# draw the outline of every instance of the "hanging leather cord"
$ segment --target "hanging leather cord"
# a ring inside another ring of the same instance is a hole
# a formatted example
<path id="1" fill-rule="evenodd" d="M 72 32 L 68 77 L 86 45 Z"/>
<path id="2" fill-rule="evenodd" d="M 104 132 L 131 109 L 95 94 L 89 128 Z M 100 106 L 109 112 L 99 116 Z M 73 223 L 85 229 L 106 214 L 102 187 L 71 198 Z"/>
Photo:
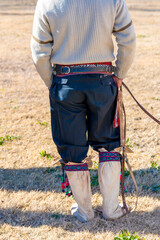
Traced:
<path id="1" fill-rule="evenodd" d="M 136 200 L 134 208 L 129 212 L 133 212 L 136 208 L 138 203 L 138 189 L 136 181 L 131 167 L 130 163 L 129 163 L 126 151 L 126 147 L 125 146 L 123 153 L 124 151 L 124 155 L 125 163 L 126 163 L 129 170 L 130 174 L 132 178 L 132 180 L 135 186 L 136 190 Z M 124 121 L 124 132 L 125 144 L 126 142 L 126 114 L 124 104 L 123 105 Z"/>
<path id="2" fill-rule="evenodd" d="M 129 212 L 133 212 L 136 208 L 138 203 L 138 189 L 136 181 L 131 167 L 130 163 L 129 163 L 126 151 L 126 146 L 125 146 L 123 151 L 124 153 L 124 157 L 125 163 L 126 163 L 129 170 L 130 174 L 132 178 L 132 180 L 135 186 L 136 190 L 136 200 L 134 208 Z M 126 142 L 126 114 L 124 104 L 123 105 L 124 121 L 124 132 L 125 144 Z"/>
<path id="3" fill-rule="evenodd" d="M 122 88 L 121 86 L 118 90 L 118 99 L 119 109 L 120 127 L 121 139 L 122 157 L 122 192 L 123 206 L 126 210 L 127 213 L 128 211 L 128 209 L 125 201 L 124 188 L 124 167 L 125 169 L 124 163 L 126 162 L 128 168 L 133 181 L 136 189 L 136 201 L 134 209 L 131 210 L 133 211 L 136 209 L 138 201 L 138 189 L 134 175 L 130 164 L 127 157 L 125 145 L 126 139 L 126 115 L 124 106 L 122 98 Z M 137 100 L 129 89 L 123 81 L 122 84 L 132 97 L 140 108 L 153 120 L 160 125 L 160 121 L 157 119 L 144 108 Z"/>
<path id="4" fill-rule="evenodd" d="M 151 118 L 160 125 L 160 121 L 157 119 L 144 108 L 137 100 L 133 95 L 132 93 L 123 81 L 122 84 L 132 97 L 141 109 Z"/>
<path id="5" fill-rule="evenodd" d="M 125 149 L 126 133 L 126 121 L 125 112 L 122 99 L 122 87 L 121 87 L 119 88 L 118 89 L 118 107 L 119 113 L 120 129 L 120 138 L 121 142 L 122 156 L 122 172 L 121 189 L 122 195 L 123 207 L 126 211 L 126 213 L 129 213 L 129 209 L 128 208 L 125 200 L 124 183 L 124 177 L 125 161 Z"/>
<path id="6" fill-rule="evenodd" d="M 129 170 L 131 176 L 136 189 L 136 200 L 135 205 L 133 209 L 130 211 L 132 212 L 136 209 L 138 202 L 138 189 L 137 185 L 133 172 L 130 164 L 128 160 L 127 156 L 126 154 L 125 161 Z"/>
<path id="7" fill-rule="evenodd" d="M 120 137 L 121 141 L 122 157 L 122 181 L 121 185 L 122 193 L 123 206 L 126 211 L 126 213 L 129 213 L 129 209 L 128 208 L 125 200 L 124 183 L 124 177 L 125 161 L 126 163 L 128 168 L 134 184 L 136 189 L 136 200 L 135 207 L 131 210 L 133 211 L 136 209 L 138 201 L 138 189 L 134 175 L 130 164 L 129 163 L 127 156 L 126 149 L 126 145 L 125 147 L 126 141 L 126 115 L 125 108 L 123 103 L 122 94 L 122 87 L 121 87 L 119 88 L 118 89 L 118 105 L 119 111 L 120 129 Z"/>
<path id="8" fill-rule="evenodd" d="M 138 201 L 138 189 L 134 175 L 130 164 L 127 157 L 126 149 L 125 145 L 126 139 L 126 115 L 124 106 L 122 98 L 122 88 L 121 86 L 118 90 L 118 105 L 119 109 L 120 127 L 121 139 L 122 157 L 122 193 L 123 205 L 126 210 L 127 213 L 128 211 L 128 209 L 125 201 L 124 190 L 124 177 L 125 161 L 126 163 L 128 168 L 134 184 L 136 189 L 136 201 L 134 209 L 131 210 L 133 211 L 136 209 Z M 141 109 L 153 120 L 160 125 L 160 121 L 157 119 L 144 108 L 137 100 L 133 95 L 129 89 L 125 84 L 124 81 L 122 84 L 132 97 Z"/>

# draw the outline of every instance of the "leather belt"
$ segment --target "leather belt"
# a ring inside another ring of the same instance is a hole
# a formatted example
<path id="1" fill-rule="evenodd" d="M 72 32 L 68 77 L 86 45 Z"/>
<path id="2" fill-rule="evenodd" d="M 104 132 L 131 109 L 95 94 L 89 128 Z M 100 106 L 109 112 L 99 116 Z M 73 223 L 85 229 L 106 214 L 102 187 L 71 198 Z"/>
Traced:
<path id="1" fill-rule="evenodd" d="M 93 64 L 77 65 L 64 66 L 56 64 L 54 67 L 53 73 L 56 75 L 62 75 L 73 74 L 90 73 L 102 73 L 106 72 L 111 73 L 115 71 L 115 67 L 111 65 L 98 65 Z"/>

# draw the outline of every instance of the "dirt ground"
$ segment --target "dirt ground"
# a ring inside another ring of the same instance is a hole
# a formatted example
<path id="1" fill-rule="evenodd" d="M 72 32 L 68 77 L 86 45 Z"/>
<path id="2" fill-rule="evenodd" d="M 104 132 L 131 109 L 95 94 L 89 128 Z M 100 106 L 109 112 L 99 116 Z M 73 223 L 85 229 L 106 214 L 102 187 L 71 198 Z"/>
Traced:
<path id="1" fill-rule="evenodd" d="M 136 211 L 125 217 L 116 221 L 107 221 L 97 214 L 94 220 L 85 224 L 80 223 L 70 215 L 70 206 L 74 202 L 73 198 L 65 198 L 60 188 L 60 168 L 52 168 L 54 162 L 59 159 L 56 149 L 51 137 L 50 112 L 48 90 L 36 72 L 31 59 L 30 44 L 33 16 L 36 0 L 5 0 L 0 0 L 0 108 L 1 112 L 0 117 L 0 231 L 0 240 L 18 240 L 67 239 L 101 239 L 112 240 L 123 229 L 136 233 L 147 240 L 160 240 L 160 169 L 158 170 L 160 163 L 160 127 L 141 111 L 124 89 L 124 98 L 127 115 L 127 133 L 128 143 L 134 152 L 129 158 L 133 168 L 139 189 L 139 203 Z M 159 49 L 160 43 L 160 1 L 156 0 L 127 0 L 128 5 L 134 24 L 137 36 L 137 48 L 135 60 L 125 82 L 139 101 L 156 117 L 160 119 L 160 53 Z M 102 199 L 97 182 L 96 162 L 91 172 L 92 186 L 92 202 L 94 207 L 102 203 Z M 129 175 L 126 179 L 127 192 L 126 197 L 127 202 L 133 207 L 135 200 L 135 190 Z M 43 150 L 52 157 L 40 157 Z M 95 157 L 96 153 L 90 150 L 90 154 Z"/>

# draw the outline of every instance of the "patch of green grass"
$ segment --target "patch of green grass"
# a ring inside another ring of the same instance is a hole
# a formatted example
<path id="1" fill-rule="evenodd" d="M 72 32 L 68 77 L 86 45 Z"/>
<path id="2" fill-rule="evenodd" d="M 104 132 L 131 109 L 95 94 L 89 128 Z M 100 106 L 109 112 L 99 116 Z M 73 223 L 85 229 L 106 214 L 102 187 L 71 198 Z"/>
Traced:
<path id="1" fill-rule="evenodd" d="M 57 169 L 53 168 L 50 167 L 46 169 L 45 172 L 45 173 L 49 173 L 56 172 L 56 170 Z"/>
<path id="2" fill-rule="evenodd" d="M 99 164 L 97 163 L 99 162 L 93 161 L 93 169 L 98 169 Z"/>
<path id="3" fill-rule="evenodd" d="M 41 150 L 43 151 L 39 153 L 41 157 L 46 157 L 48 159 L 52 159 L 54 158 L 49 155 L 51 154 L 46 153 L 46 150 Z"/>
<path id="4" fill-rule="evenodd" d="M 160 185 L 154 184 L 150 185 L 144 185 L 143 184 L 142 189 L 147 191 L 148 190 L 152 191 L 154 193 L 159 193 L 160 191 Z"/>
<path id="5" fill-rule="evenodd" d="M 145 35 L 139 34 L 138 33 L 137 38 L 146 38 L 148 36 Z"/>
<path id="6" fill-rule="evenodd" d="M 5 143 L 5 138 L 4 137 L 0 137 L 0 145 L 3 145 L 4 141 Z"/>
<path id="7" fill-rule="evenodd" d="M 150 99 L 160 101 L 160 98 L 157 97 L 153 97 Z"/>
<path id="8" fill-rule="evenodd" d="M 56 173 L 61 171 L 61 166 L 56 166 L 58 167 L 55 167 L 51 168 L 53 167 L 49 167 L 43 172 L 46 173 Z M 55 175 L 55 177 L 56 177 L 56 176 Z"/>
<path id="9" fill-rule="evenodd" d="M 156 161 L 153 160 L 149 163 L 151 163 L 151 168 L 160 169 L 160 164 L 158 160 Z"/>
<path id="10" fill-rule="evenodd" d="M 129 138 L 127 138 L 126 143 L 126 147 L 132 148 L 137 146 L 138 148 L 139 146 L 139 144 L 135 143 L 137 142 L 131 143 Z"/>
<path id="11" fill-rule="evenodd" d="M 124 176 L 127 177 L 131 174 L 130 173 L 129 170 L 125 169 L 124 172 Z"/>
<path id="12" fill-rule="evenodd" d="M 140 175 L 142 178 L 145 174 L 145 171 L 141 170 L 140 171 Z"/>
<path id="13" fill-rule="evenodd" d="M 98 173 L 94 174 L 96 175 L 90 174 L 91 178 L 91 186 L 98 186 L 99 185 L 98 178 Z"/>
<path id="14" fill-rule="evenodd" d="M 57 213 L 53 213 L 52 215 L 51 213 L 51 217 L 57 219 L 58 219 L 62 216 L 61 215 Z"/>
<path id="15" fill-rule="evenodd" d="M 47 128 L 48 124 L 47 122 L 42 122 L 38 121 L 38 125 L 39 124 L 42 126 L 46 126 Z"/>
<path id="16" fill-rule="evenodd" d="M 8 141 L 19 140 L 21 138 L 18 136 L 12 136 L 6 135 L 6 140 Z"/>
<path id="17" fill-rule="evenodd" d="M 0 145 L 2 145 L 6 142 L 4 141 L 11 141 L 20 139 L 20 137 L 18 136 L 12 136 L 6 135 L 4 139 L 4 137 L 0 137 Z"/>
<path id="18" fill-rule="evenodd" d="M 153 184 L 152 186 L 151 184 L 151 188 L 152 192 L 156 193 L 155 192 L 157 193 L 158 192 L 160 191 L 160 185 Z"/>
<path id="19" fill-rule="evenodd" d="M 143 185 L 142 188 L 144 190 L 149 190 L 151 188 L 149 186 L 145 185 Z"/>
<path id="20" fill-rule="evenodd" d="M 129 141 L 129 138 L 127 138 L 126 143 L 127 148 L 128 147 L 132 147 L 132 146 Z"/>
<path id="21" fill-rule="evenodd" d="M 122 230 L 120 234 L 119 232 L 119 235 L 115 237 L 114 236 L 114 240 L 146 240 L 144 238 L 140 238 L 137 234 L 136 236 L 135 233 L 131 234 L 127 231 L 126 230 Z"/>
<path id="22" fill-rule="evenodd" d="M 127 138 L 126 143 L 126 147 L 128 147 L 132 148 L 136 146 L 139 146 L 139 144 L 135 142 L 133 143 L 130 142 L 129 138 Z"/>
<path id="23" fill-rule="evenodd" d="M 60 174 L 58 174 L 54 176 L 57 180 L 61 179 L 62 177 L 62 175 Z"/>

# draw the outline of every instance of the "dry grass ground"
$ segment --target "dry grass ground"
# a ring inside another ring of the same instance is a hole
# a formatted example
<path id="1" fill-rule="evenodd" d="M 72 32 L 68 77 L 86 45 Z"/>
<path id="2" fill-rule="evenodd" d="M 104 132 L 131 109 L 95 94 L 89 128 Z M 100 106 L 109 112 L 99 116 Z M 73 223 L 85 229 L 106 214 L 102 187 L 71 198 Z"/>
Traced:
<path id="1" fill-rule="evenodd" d="M 125 103 L 127 114 L 127 136 L 134 152 L 130 157 L 130 161 L 136 174 L 136 178 L 140 194 L 138 207 L 136 211 L 128 216 L 116 221 L 107 221 L 96 215 L 94 220 L 86 224 L 79 223 L 70 214 L 70 206 L 75 201 L 71 198 L 65 198 L 60 189 L 60 169 L 52 169 L 52 165 L 59 157 L 51 138 L 50 121 L 50 114 L 48 92 L 35 70 L 32 62 L 30 50 L 30 41 L 35 1 L 0 0 L 0 107 L 1 111 L 0 118 L 0 137 L 13 136 L 18 138 L 11 141 L 8 137 L 0 147 L 0 240 L 14 240 L 71 239 L 103 239 L 112 240 L 124 228 L 146 238 L 146 240 L 160 240 L 160 171 L 151 167 L 151 161 L 160 162 L 160 127 L 146 116 L 137 106 L 125 90 L 124 93 Z M 137 35 L 137 48 L 136 59 L 125 81 L 139 101 L 156 117 L 160 119 L 160 30 L 159 26 L 160 20 L 160 1 L 138 0 L 140 1 L 127 0 Z M 129 175 L 126 179 L 126 185 L 128 189 L 127 201 L 132 207 L 135 201 L 134 188 Z M 102 202 L 99 187 L 95 185 L 92 189 L 93 194 L 92 201 L 94 207 Z M 46 150 L 54 159 L 49 159 L 40 157 L 41 150 Z M 92 177 L 97 175 L 96 170 L 91 170 Z M 47 122 L 49 125 L 41 125 L 37 122 Z M 96 154 L 91 151 L 92 157 Z"/>

